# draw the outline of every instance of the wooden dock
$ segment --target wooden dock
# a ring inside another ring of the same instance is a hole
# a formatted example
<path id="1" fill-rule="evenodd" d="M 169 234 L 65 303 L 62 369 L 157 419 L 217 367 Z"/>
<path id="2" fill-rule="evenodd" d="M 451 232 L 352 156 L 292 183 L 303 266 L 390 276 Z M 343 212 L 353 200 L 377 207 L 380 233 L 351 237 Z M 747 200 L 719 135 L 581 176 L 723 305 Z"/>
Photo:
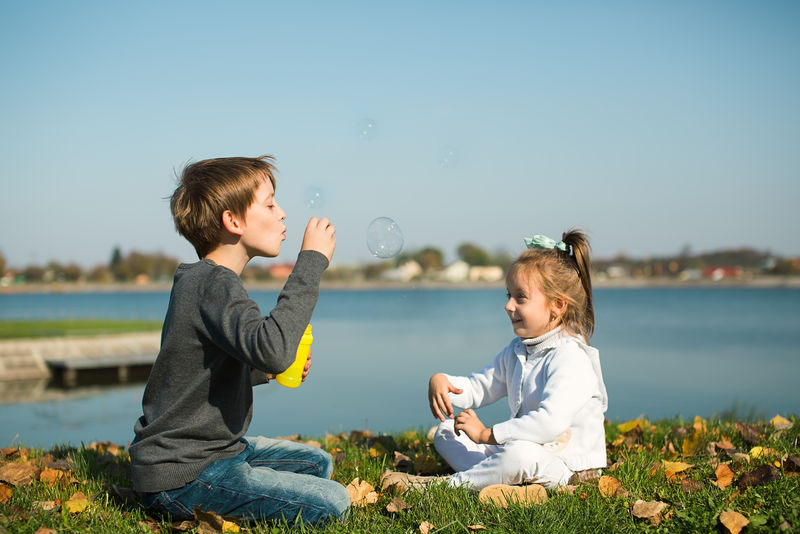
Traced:
<path id="1" fill-rule="evenodd" d="M 115 373 L 117 381 L 126 382 L 135 374 L 146 376 L 155 360 L 160 344 L 160 332 L 154 332 L 93 337 L 57 338 L 0 341 L 0 381 L 12 381 L 51 378 L 58 380 L 67 388 L 77 385 L 82 375 L 88 373 Z"/>

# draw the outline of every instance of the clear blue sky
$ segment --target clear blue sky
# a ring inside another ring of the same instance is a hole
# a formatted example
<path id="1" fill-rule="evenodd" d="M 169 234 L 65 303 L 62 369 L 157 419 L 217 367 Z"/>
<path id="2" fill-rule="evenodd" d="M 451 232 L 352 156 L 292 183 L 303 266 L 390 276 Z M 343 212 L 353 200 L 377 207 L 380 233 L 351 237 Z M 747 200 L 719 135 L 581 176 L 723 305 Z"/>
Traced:
<path id="1" fill-rule="evenodd" d="M 800 253 L 800 1 L 477 2 L 473 1 L 380 2 L 116 2 L 7 0 L 0 4 L 0 250 L 14 267 L 56 260 L 89 266 L 109 260 L 113 248 L 167 253 L 191 261 L 194 251 L 174 232 L 166 199 L 184 162 L 216 156 L 274 154 L 279 168 L 277 198 L 288 213 L 289 234 L 281 258 L 293 260 L 309 215 L 327 214 L 337 226 L 339 264 L 371 260 L 364 236 L 370 220 L 382 216 L 393 218 L 404 231 L 406 251 L 433 244 L 454 261 L 457 244 L 469 241 L 490 250 L 521 251 L 523 237 L 542 232 L 553 237 L 572 225 L 588 229 L 598 258 L 624 251 L 633 256 L 673 254 L 688 244 L 694 252 L 746 245 L 784 255 Z M 322 207 L 306 206 L 309 187 L 321 191 Z M 359 128 L 369 118 L 375 126 L 364 139 Z"/>

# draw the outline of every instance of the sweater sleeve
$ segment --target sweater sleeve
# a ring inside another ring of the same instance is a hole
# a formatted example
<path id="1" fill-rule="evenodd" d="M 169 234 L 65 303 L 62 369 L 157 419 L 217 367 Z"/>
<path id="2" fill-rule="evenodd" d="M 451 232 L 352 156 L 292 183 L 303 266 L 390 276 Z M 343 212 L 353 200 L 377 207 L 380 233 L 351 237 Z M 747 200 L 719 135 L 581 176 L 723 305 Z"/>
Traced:
<path id="1" fill-rule="evenodd" d="M 327 258 L 317 251 L 301 251 L 294 268 L 278 298 L 276 305 L 267 316 L 262 316 L 257 304 L 249 298 L 238 276 L 230 270 L 219 269 L 202 290 L 200 301 L 200 314 L 213 343 L 228 354 L 251 366 L 255 372 L 278 374 L 286 370 L 294 360 L 297 348 L 304 331 L 310 320 L 317 301 L 321 276 L 328 264 Z"/>
<path id="2" fill-rule="evenodd" d="M 454 406 L 462 409 L 479 408 L 493 403 L 507 395 L 506 377 L 511 371 L 507 369 L 509 346 L 498 354 L 494 359 L 492 364 L 480 371 L 472 373 L 469 377 L 445 375 L 452 384 L 464 392 L 460 394 L 449 393 L 450 399 Z"/>
<path id="3" fill-rule="evenodd" d="M 547 366 L 545 383 L 538 408 L 518 417 L 493 425 L 493 434 L 498 443 L 504 443 L 510 440 L 524 440 L 539 443 L 547 443 L 553 441 L 570 427 L 576 415 L 591 398 L 596 387 L 597 380 L 590 361 L 577 345 L 569 344 L 556 349 Z"/>

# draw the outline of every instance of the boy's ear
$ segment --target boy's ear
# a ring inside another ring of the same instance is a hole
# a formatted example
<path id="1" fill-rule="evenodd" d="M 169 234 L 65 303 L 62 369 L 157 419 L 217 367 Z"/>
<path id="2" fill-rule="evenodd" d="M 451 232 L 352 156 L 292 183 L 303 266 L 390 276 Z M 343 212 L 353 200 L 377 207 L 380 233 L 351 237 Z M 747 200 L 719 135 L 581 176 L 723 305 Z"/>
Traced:
<path id="1" fill-rule="evenodd" d="M 232 234 L 236 235 L 240 235 L 244 232 L 239 218 L 235 215 L 229 210 L 225 210 L 222 214 L 222 224 L 225 229 Z"/>

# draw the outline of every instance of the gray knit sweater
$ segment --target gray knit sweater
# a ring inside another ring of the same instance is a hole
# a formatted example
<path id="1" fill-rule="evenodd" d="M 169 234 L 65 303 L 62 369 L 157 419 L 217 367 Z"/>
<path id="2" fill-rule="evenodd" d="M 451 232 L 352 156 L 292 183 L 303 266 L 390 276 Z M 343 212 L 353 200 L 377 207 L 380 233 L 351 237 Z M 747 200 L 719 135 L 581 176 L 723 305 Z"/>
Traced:
<path id="1" fill-rule="evenodd" d="M 321 276 L 328 264 L 327 258 L 317 251 L 301 251 L 293 271 L 278 298 L 277 304 L 268 316 L 263 316 L 256 303 L 249 298 L 238 274 L 209 260 L 180 265 L 177 269 L 162 332 L 161 347 L 145 388 L 142 402 L 143 414 L 134 425 L 135 439 L 130 447 L 133 487 L 138 492 L 154 492 L 178 488 L 197 478 L 204 469 L 215 460 L 235 456 L 243 450 L 244 444 L 240 440 L 246 433 L 252 418 L 252 386 L 266 382 L 266 373 L 276 374 L 285 370 L 293 362 L 298 344 L 317 301 Z"/>

